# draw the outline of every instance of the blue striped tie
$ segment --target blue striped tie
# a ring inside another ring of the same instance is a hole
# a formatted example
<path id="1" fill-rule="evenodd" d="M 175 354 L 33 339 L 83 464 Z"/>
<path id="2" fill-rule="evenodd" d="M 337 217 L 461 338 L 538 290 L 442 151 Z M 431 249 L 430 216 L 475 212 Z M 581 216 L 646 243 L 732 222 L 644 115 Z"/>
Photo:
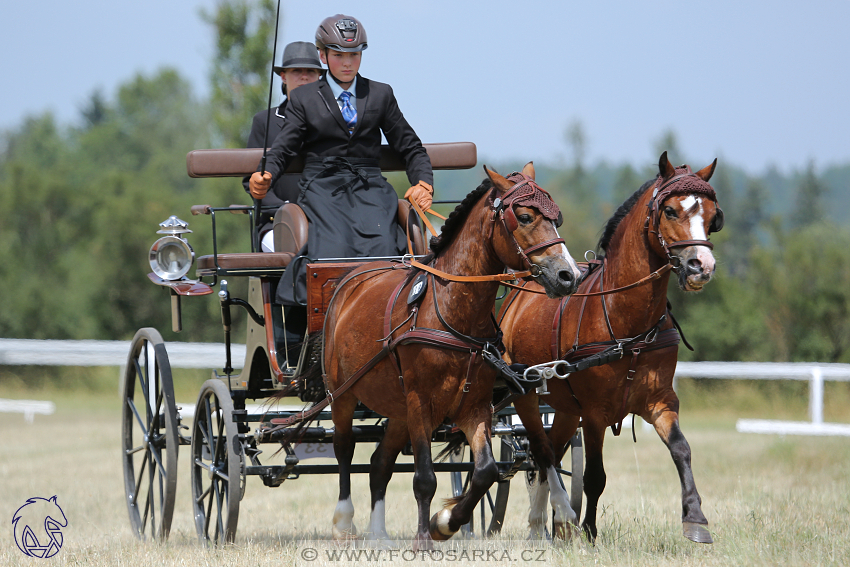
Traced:
<path id="1" fill-rule="evenodd" d="M 357 121 L 357 113 L 350 103 L 351 93 L 344 90 L 340 96 L 342 103 L 341 112 L 350 132 L 353 131 Z"/>

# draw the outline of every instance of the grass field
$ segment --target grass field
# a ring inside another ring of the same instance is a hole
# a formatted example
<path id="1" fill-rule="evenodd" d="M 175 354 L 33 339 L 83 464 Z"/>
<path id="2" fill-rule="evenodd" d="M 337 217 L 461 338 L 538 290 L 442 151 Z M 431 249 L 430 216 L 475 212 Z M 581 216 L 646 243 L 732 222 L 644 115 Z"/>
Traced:
<path id="1" fill-rule="evenodd" d="M 667 451 L 655 434 L 638 428 L 636 445 L 627 434 L 606 437 L 607 488 L 601 500 L 600 535 L 595 547 L 581 541 L 568 544 L 536 543 L 542 552 L 523 556 L 527 503 L 523 479 L 514 478 L 504 533 L 488 545 L 502 552 L 470 562 L 502 564 L 519 561 L 563 565 L 850 565 L 850 439 L 836 438 L 759 436 L 736 433 L 734 426 L 737 417 L 805 419 L 805 397 L 766 398 L 758 388 L 730 385 L 723 390 L 684 383 L 679 386 L 683 401 L 682 426 L 692 448 L 695 477 L 715 541 L 711 546 L 694 544 L 682 538 L 680 490 L 677 474 Z M 270 490 L 251 477 L 240 509 L 237 545 L 223 549 L 203 549 L 196 542 L 191 513 L 187 450 L 181 450 L 177 503 L 171 538 L 167 544 L 138 543 L 131 534 L 124 498 L 120 460 L 120 409 L 115 386 L 110 391 L 44 388 L 33 390 L 6 378 L 0 381 L 0 398 L 52 399 L 58 407 L 54 416 L 36 416 L 33 424 L 26 423 L 21 414 L 0 414 L 0 517 L 0 565 L 35 565 L 39 560 L 26 558 L 15 546 L 10 518 L 27 498 L 56 496 L 69 521 L 62 550 L 50 562 L 61 565 L 239 565 L 337 565 L 324 555 L 309 563 L 302 555 L 304 548 L 328 546 L 313 540 L 328 540 L 337 490 L 335 476 L 305 477 Z M 415 507 L 409 474 L 398 474 L 391 481 L 387 503 L 388 528 L 393 538 L 408 539 L 415 531 Z M 369 517 L 368 478 L 359 474 L 354 480 L 355 523 L 364 530 Z M 849 422 L 846 388 L 828 395 L 827 420 Z M 177 400 L 192 402 L 203 377 L 191 376 L 178 389 Z M 399 556 L 392 562 L 410 564 L 465 563 L 430 557 L 413 560 Z M 440 475 L 436 502 L 450 494 L 448 475 Z M 355 460 L 367 463 L 370 447 L 359 447 Z M 389 556 L 381 556 L 374 564 L 388 564 Z M 102 381 L 114 380 L 115 371 Z"/>

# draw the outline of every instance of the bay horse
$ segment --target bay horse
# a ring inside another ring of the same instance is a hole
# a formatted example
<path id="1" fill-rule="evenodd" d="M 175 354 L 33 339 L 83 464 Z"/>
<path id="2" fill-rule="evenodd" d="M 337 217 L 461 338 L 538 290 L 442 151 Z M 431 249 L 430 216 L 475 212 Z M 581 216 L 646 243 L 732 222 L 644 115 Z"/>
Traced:
<path id="1" fill-rule="evenodd" d="M 715 190 L 708 184 L 718 160 L 694 174 L 687 165 L 674 169 L 663 152 L 659 161 L 659 174 L 636 191 L 607 222 L 599 243 L 601 260 L 592 261 L 577 294 L 561 301 L 525 292 L 507 297 L 501 309 L 501 320 L 508 361 L 530 365 L 558 359 L 572 363 L 584 359 L 565 379 L 549 379 L 545 401 L 557 411 L 547 439 L 541 420 L 535 391 L 514 401 L 516 411 L 528 431 L 532 455 L 540 470 L 537 484 L 530 487 L 531 509 L 528 517 L 533 538 L 542 536 L 546 519 L 545 502 L 549 490 L 556 517 L 553 528 L 556 537 L 569 537 L 559 509 L 568 499 L 555 468 L 580 423 L 583 429 L 586 458 L 584 482 L 587 504 L 583 527 L 590 540 L 597 538 L 596 508 L 606 483 L 602 452 L 606 427 L 611 426 L 616 435 L 629 412 L 651 423 L 668 448 L 679 474 L 682 491 L 683 533 L 692 542 L 712 543 L 692 473 L 690 448 L 678 424 L 679 401 L 672 387 L 680 336 L 668 311 L 667 291 L 670 272 L 674 270 L 679 288 L 687 292 L 699 292 L 711 278 L 716 267 L 708 235 L 723 228 L 723 213 L 717 204 Z"/>
<path id="2" fill-rule="evenodd" d="M 333 446 L 339 466 L 339 498 L 333 516 L 333 538 L 342 540 L 356 536 L 350 490 L 350 467 L 355 447 L 351 421 L 358 401 L 389 419 L 385 434 L 371 458 L 370 479 L 371 501 L 370 538 L 388 541 L 385 523 L 385 495 L 397 455 L 410 439 L 414 458 L 413 490 L 419 510 L 415 545 L 424 548 L 432 546 L 433 539 L 447 539 L 469 520 L 475 507 L 499 473 L 490 446 L 493 386 L 497 372 L 482 362 L 482 351 L 501 345 L 492 309 L 501 280 L 511 277 L 504 269 L 528 270 L 552 298 L 564 296 L 576 290 L 580 273 L 557 230 L 558 206 L 534 181 L 534 166 L 529 162 L 522 172 L 506 178 L 484 167 L 488 177 L 466 197 L 445 222 L 439 238 L 431 239 L 431 253 L 420 261 L 366 263 L 341 280 L 329 304 L 324 327 L 323 374 L 329 395 L 334 426 Z M 474 456 L 474 469 L 467 493 L 456 498 L 429 521 L 430 505 L 437 488 L 431 453 L 432 432 L 445 420 L 456 423 L 465 434 Z"/>

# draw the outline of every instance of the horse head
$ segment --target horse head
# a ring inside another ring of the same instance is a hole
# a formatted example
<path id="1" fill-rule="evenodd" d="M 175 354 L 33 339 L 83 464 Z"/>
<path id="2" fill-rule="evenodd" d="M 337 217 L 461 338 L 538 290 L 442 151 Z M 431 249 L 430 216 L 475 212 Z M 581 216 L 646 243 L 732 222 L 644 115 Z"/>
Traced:
<path id="1" fill-rule="evenodd" d="M 558 231 L 562 216 L 558 207 L 547 192 L 534 182 L 535 174 L 533 165 L 530 161 L 520 173 L 511 174 L 506 178 L 484 166 L 486 172 L 494 187 L 489 201 L 491 209 L 490 222 L 491 241 L 496 254 L 505 265 L 514 270 L 530 270 L 534 279 L 543 287 L 549 297 L 560 297 L 576 292 L 581 275 Z"/>
<path id="2" fill-rule="evenodd" d="M 650 238 L 651 244 L 662 257 L 666 257 L 675 266 L 679 287 L 685 291 L 700 291 L 713 275 L 715 268 L 715 259 L 712 252 L 713 245 L 708 239 L 709 234 L 720 230 L 723 225 L 723 213 L 718 205 L 715 191 L 708 182 L 716 168 L 717 160 L 697 172 L 692 172 L 689 166 L 675 168 L 669 163 L 666 150 L 659 159 L 659 177 L 649 203 L 649 213 L 646 224 L 648 232 L 657 235 L 655 239 Z"/>

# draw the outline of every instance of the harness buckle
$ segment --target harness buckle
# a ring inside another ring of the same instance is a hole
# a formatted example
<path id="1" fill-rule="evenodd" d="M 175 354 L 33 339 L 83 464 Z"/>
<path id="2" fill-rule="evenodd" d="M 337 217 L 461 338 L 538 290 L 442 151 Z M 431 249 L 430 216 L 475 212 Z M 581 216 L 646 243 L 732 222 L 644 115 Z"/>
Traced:
<path id="1" fill-rule="evenodd" d="M 651 329 L 643 341 L 647 344 L 653 344 L 657 338 L 659 330 L 658 326 Z"/>

